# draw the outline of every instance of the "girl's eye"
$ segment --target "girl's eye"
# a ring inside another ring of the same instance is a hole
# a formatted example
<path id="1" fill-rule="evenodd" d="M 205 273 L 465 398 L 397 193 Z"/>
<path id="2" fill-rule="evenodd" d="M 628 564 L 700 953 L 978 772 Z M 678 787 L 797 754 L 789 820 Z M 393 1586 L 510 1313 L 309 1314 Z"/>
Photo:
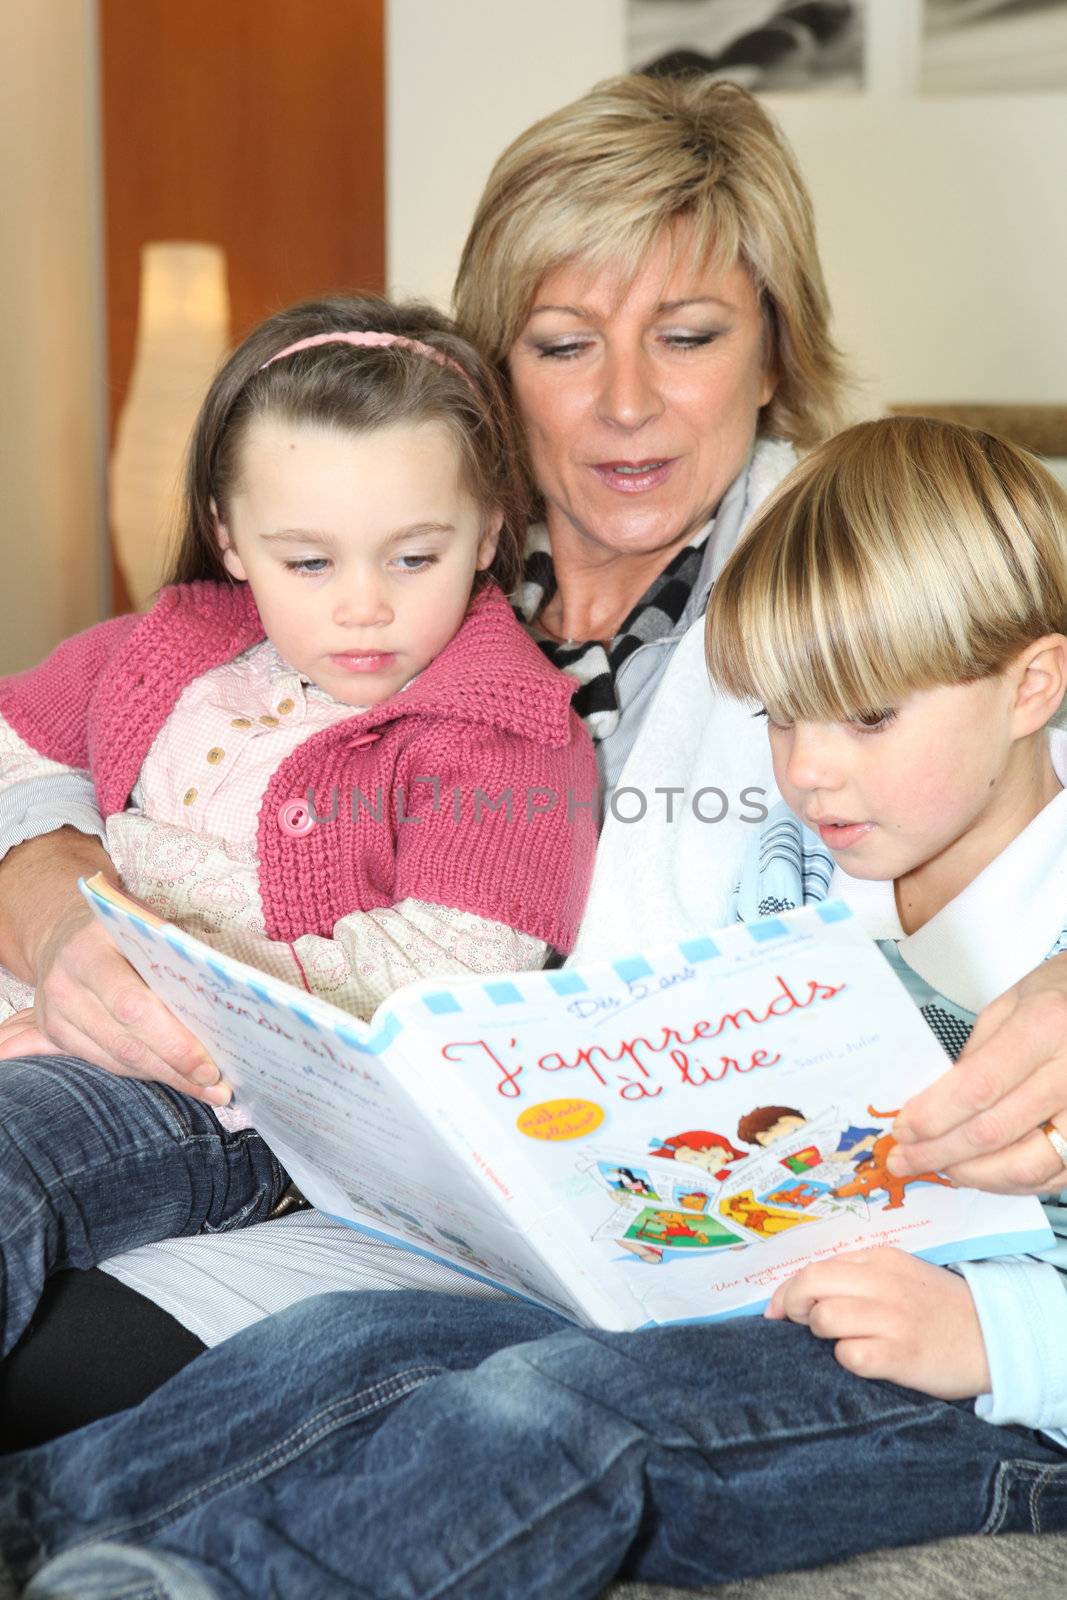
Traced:
<path id="1" fill-rule="evenodd" d="M 437 555 L 427 555 L 414 555 L 400 556 L 395 559 L 394 565 L 402 572 L 412 573 L 426 570 L 437 562 Z"/>
<path id="2" fill-rule="evenodd" d="M 317 575 L 326 569 L 329 563 L 327 558 L 308 558 L 301 560 L 286 560 L 284 564 L 287 570 L 307 575 Z"/>
<path id="3" fill-rule="evenodd" d="M 889 725 L 896 717 L 896 711 L 892 708 L 886 708 L 881 710 L 857 714 L 852 720 L 855 727 L 863 732 L 875 732 L 880 731 Z"/>

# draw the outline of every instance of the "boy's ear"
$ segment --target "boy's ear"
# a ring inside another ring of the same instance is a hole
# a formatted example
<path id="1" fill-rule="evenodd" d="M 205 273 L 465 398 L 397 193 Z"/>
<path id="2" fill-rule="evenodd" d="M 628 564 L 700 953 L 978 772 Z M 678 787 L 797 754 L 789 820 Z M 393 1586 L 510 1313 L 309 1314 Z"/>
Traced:
<path id="1" fill-rule="evenodd" d="M 491 565 L 496 553 L 504 518 L 503 510 L 498 508 L 489 517 L 484 528 L 478 549 L 477 570 L 484 571 Z"/>
<path id="2" fill-rule="evenodd" d="M 220 521 L 216 502 L 212 496 L 210 506 L 214 535 L 217 547 L 221 555 L 224 567 L 230 576 L 238 581 L 247 581 L 247 576 L 243 565 L 233 545 L 226 525 Z"/>
<path id="3" fill-rule="evenodd" d="M 1017 658 L 1013 669 L 1018 677 L 1014 713 L 1014 737 L 1024 737 L 1043 728 L 1059 708 L 1067 688 L 1067 637 L 1061 634 L 1045 635 L 1025 648 Z"/>

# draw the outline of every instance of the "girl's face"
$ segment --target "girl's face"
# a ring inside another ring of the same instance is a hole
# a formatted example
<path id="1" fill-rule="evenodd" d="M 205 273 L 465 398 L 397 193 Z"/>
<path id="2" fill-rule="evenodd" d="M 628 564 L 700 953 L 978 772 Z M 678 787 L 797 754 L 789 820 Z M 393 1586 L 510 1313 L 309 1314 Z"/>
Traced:
<path id="1" fill-rule="evenodd" d="M 464 620 L 476 572 L 487 568 L 494 557 L 501 518 L 488 520 L 464 486 L 458 447 L 443 423 L 401 425 L 361 434 L 267 417 L 251 424 L 240 453 L 240 470 L 227 521 L 217 529 L 224 562 L 232 577 L 249 582 L 268 638 L 289 664 L 342 703 L 369 707 L 387 699 L 423 670 L 451 640 Z"/>
<path id="2" fill-rule="evenodd" d="M 767 723 L 775 774 L 784 802 L 820 837 L 847 874 L 862 879 L 897 880 L 921 866 L 953 857 L 964 868 L 963 881 L 970 881 L 1018 832 L 1038 768 L 1033 745 L 1020 735 L 1032 732 L 1018 708 L 1019 677 L 1014 670 L 964 685 L 944 686 L 913 693 L 898 708 L 869 723 Z"/>

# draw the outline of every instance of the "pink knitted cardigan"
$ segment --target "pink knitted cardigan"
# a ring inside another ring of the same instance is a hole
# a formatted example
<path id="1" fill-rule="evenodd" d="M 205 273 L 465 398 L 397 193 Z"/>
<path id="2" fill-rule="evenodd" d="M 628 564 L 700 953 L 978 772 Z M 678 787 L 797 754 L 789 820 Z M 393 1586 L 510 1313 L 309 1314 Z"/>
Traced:
<path id="1" fill-rule="evenodd" d="M 329 937 L 340 917 L 416 898 L 494 919 L 566 951 L 572 946 L 588 888 L 596 839 L 596 770 L 591 741 L 569 703 L 576 685 L 550 665 L 520 627 L 500 590 L 490 584 L 475 597 L 459 633 L 406 691 L 313 735 L 282 761 L 267 787 L 258 821 L 259 880 L 268 938 L 290 942 L 309 932 Z M 189 682 L 263 639 L 263 628 L 249 588 L 205 581 L 166 588 L 148 614 L 109 620 L 65 642 L 40 666 L 0 681 L 0 712 L 31 747 L 55 761 L 90 771 L 104 818 L 124 809 L 153 740 Z M 301 835 L 282 825 L 311 791 L 318 822 Z"/>

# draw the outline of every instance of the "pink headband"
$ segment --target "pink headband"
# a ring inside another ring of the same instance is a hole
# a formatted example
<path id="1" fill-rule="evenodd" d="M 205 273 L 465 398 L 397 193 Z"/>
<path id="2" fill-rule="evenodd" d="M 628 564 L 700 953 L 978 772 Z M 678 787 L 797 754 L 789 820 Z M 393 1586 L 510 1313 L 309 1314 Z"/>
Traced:
<path id="1" fill-rule="evenodd" d="M 477 395 L 477 390 L 472 378 L 458 362 L 426 343 L 400 335 L 382 331 L 339 331 L 324 333 L 304 338 L 287 346 L 263 363 L 258 370 L 263 370 L 275 362 L 302 350 L 332 343 L 343 343 L 360 347 L 380 347 L 395 346 L 413 351 L 459 374 Z"/>

